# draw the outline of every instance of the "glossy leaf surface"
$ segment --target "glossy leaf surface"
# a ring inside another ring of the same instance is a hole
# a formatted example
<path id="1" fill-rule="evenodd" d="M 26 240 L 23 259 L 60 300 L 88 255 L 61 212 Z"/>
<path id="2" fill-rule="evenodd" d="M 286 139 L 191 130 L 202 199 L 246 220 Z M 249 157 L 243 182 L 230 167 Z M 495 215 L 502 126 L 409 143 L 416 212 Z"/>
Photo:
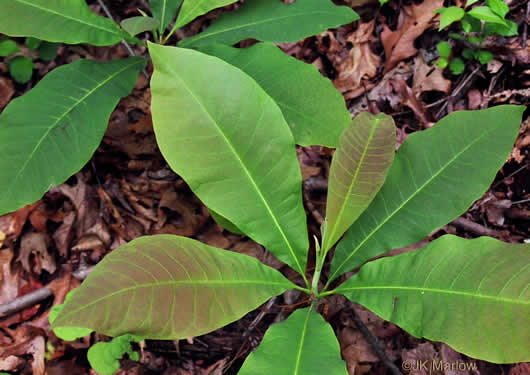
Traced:
<path id="1" fill-rule="evenodd" d="M 0 33 L 18 37 L 31 36 L 42 40 L 72 44 L 86 43 L 97 46 L 113 45 L 119 42 L 127 35 L 112 20 L 97 15 L 91 11 L 84 0 L 3 0 L 1 4 L 2 8 L 0 15 Z"/>
<path id="2" fill-rule="evenodd" d="M 217 43 L 232 45 L 244 39 L 250 38 L 277 43 L 298 41 L 306 37 L 318 34 L 332 28 L 356 21 L 359 17 L 351 8 L 344 6 L 337 6 L 329 0 L 298 0 L 291 4 L 287 4 L 282 1 L 258 0 L 252 0 L 244 4 L 236 11 L 223 14 L 205 31 L 195 36 L 185 39 L 178 44 L 182 47 L 194 46 Z"/>
<path id="3" fill-rule="evenodd" d="M 322 246 L 323 251 L 329 250 L 369 205 L 383 184 L 389 169 L 394 159 L 396 132 L 394 122 L 390 116 L 383 114 L 373 115 L 367 112 L 362 112 L 355 117 L 351 126 L 345 130 L 341 136 L 339 145 L 333 156 L 329 175 L 326 215 L 327 224 Z"/>
<path id="4" fill-rule="evenodd" d="M 207 13 L 212 10 L 218 8 L 231 4 L 236 2 L 236 0 L 184 0 L 184 4 L 183 4 L 174 28 L 179 28 L 187 24 L 196 18 Z"/>
<path id="5" fill-rule="evenodd" d="M 149 0 L 149 1 L 153 16 L 160 22 L 159 31 L 161 33 L 165 32 L 164 31 L 173 20 L 176 16 L 178 9 L 182 5 L 182 0 Z"/>
<path id="6" fill-rule="evenodd" d="M 467 111 L 455 112 L 442 119 L 433 128 L 411 134 L 399 149 L 383 186 L 370 205 L 352 226 L 337 246 L 332 264 L 331 279 L 364 263 L 369 259 L 395 248 L 406 246 L 425 238 L 428 234 L 458 217 L 477 199 L 484 194 L 509 155 L 518 132 L 524 107 L 508 105 L 480 111 Z"/>
<path id="7" fill-rule="evenodd" d="M 30 92 L 10 102 L 0 117 L 0 215 L 7 213 L 40 199 L 50 186 L 59 185 L 82 168 L 98 147 L 107 127 L 109 117 L 121 97 L 128 96 L 134 86 L 139 72 L 145 64 L 145 60 L 138 57 L 103 63 L 87 60 L 79 60 L 73 63 L 56 68 L 45 76 Z"/>
<path id="8" fill-rule="evenodd" d="M 321 145 L 329 147 L 336 147 L 340 135 L 345 128 L 351 125 L 351 115 L 347 110 L 342 96 L 327 78 L 323 77 L 313 65 L 305 63 L 287 55 L 279 48 L 269 43 L 259 43 L 249 48 L 241 49 L 218 44 L 200 47 L 201 51 L 220 58 L 242 70 L 249 75 L 273 98 L 280 108 L 291 129 L 297 144 L 305 146 L 316 145 Z"/>
<path id="9" fill-rule="evenodd" d="M 301 184 L 301 172 L 296 155 L 293 136 L 278 107 L 256 82 L 240 70 L 219 59 L 191 50 L 150 44 L 149 48 L 154 64 L 154 73 L 151 81 L 153 122 L 158 144 L 162 153 L 173 170 L 184 178 L 196 195 L 209 207 L 230 221 L 250 237 L 262 244 L 282 261 L 304 274 L 308 245 L 306 218 L 302 203 Z"/>
<path id="10" fill-rule="evenodd" d="M 530 269 L 530 244 L 510 244 L 486 237 L 469 240 L 446 234 L 420 250 L 393 257 L 380 259 L 364 265 L 359 273 L 340 286 L 337 291 L 352 301 L 360 303 L 385 319 L 395 323 L 415 336 L 448 343 L 453 348 L 471 357 L 498 363 L 523 362 L 530 360 L 528 349 L 530 338 L 527 319 L 530 315 Z"/>
<path id="11" fill-rule="evenodd" d="M 260 263 L 256 258 L 211 247 L 189 238 L 169 235 L 157 235 L 138 238 L 107 255 L 93 270 L 77 292 L 65 306 L 54 322 L 53 328 L 66 326 L 85 327 L 110 336 L 119 336 L 126 333 L 153 339 L 180 339 L 204 334 L 238 319 L 273 296 L 280 294 L 295 286 L 276 270 Z"/>
<path id="12" fill-rule="evenodd" d="M 319 375 L 323 374 L 342 375 L 347 375 L 346 364 L 341 358 L 340 349 L 337 339 L 330 325 L 317 313 L 311 308 L 300 309 L 291 314 L 287 320 L 281 323 L 273 324 L 267 331 L 261 343 L 255 351 L 249 355 L 238 374 L 239 375 L 268 375 L 272 374 L 285 375 Z"/>

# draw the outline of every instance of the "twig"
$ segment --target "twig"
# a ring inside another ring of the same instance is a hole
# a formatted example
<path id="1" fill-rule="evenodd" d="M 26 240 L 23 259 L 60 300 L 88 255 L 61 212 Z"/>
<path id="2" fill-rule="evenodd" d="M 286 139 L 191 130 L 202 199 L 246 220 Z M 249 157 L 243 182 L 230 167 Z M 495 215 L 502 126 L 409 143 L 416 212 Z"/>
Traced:
<path id="1" fill-rule="evenodd" d="M 53 293 L 48 287 L 43 287 L 17 298 L 10 302 L 0 305 L 0 319 L 7 317 L 13 314 L 39 303 L 53 295 Z M 72 276 L 80 280 L 84 280 L 93 268 L 94 267 L 87 267 L 78 270 L 72 273 Z"/>
<path id="2" fill-rule="evenodd" d="M 453 221 L 452 224 L 456 225 L 466 230 L 482 236 L 499 237 L 500 233 L 496 230 L 488 228 L 480 224 L 474 222 L 466 218 L 460 217 Z"/>
<path id="3" fill-rule="evenodd" d="M 104 0 L 97 0 L 98 3 L 101 7 L 106 16 L 110 19 L 115 22 L 115 21 L 112 15 L 107 7 L 103 1 Z M 121 42 L 122 44 L 126 49 L 130 56 L 136 56 L 136 55 L 130 44 L 124 39 Z M 147 79 L 149 79 L 148 72 L 144 69 L 143 68 L 142 72 Z"/>
<path id="4" fill-rule="evenodd" d="M 520 172 L 528 167 L 528 164 L 526 164 L 521 167 L 504 178 L 500 181 L 495 184 L 491 187 L 491 190 L 493 190 L 497 187 L 503 183 L 508 179 L 516 174 Z"/>
<path id="5" fill-rule="evenodd" d="M 461 90 L 468 84 L 475 75 L 481 68 L 481 66 L 479 65 L 465 78 L 451 94 L 447 101 L 445 102 L 436 114 L 436 119 L 438 119 L 443 111 L 444 111 L 448 104 L 450 99 L 454 99 L 455 98 L 459 95 Z"/>
<path id="6" fill-rule="evenodd" d="M 385 365 L 388 367 L 393 375 L 402 375 L 401 371 L 398 368 L 388 357 L 384 351 L 381 348 L 376 337 L 372 334 L 365 324 L 362 322 L 355 309 L 352 309 L 352 318 L 359 330 L 383 363 Z"/>

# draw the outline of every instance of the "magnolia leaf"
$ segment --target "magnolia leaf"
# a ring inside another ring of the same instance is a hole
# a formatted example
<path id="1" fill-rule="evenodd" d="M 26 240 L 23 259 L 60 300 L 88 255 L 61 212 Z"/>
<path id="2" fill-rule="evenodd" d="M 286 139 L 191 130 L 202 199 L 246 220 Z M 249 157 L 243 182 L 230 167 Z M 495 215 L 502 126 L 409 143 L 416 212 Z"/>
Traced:
<path id="1" fill-rule="evenodd" d="M 194 46 L 217 43 L 232 45 L 244 39 L 250 38 L 277 43 L 294 42 L 339 26 L 356 21 L 360 18 L 351 8 L 344 6 L 337 6 L 329 0 L 298 0 L 290 5 L 278 0 L 251 0 L 241 6 L 237 11 L 223 14 L 205 31 L 195 36 L 183 40 L 178 44 L 183 47 Z"/>
<path id="2" fill-rule="evenodd" d="M 351 125 L 351 116 L 346 107 L 343 97 L 328 79 L 322 76 L 313 65 L 305 63 L 287 55 L 280 49 L 271 43 L 259 43 L 249 48 L 243 49 L 217 44 L 200 47 L 201 51 L 220 58 L 229 63 L 239 68 L 252 77 L 277 103 L 290 127 L 297 144 L 305 146 L 318 145 L 330 147 L 337 147 L 339 136 L 346 127 Z"/>
<path id="3" fill-rule="evenodd" d="M 351 126 L 345 130 L 341 136 L 339 145 L 333 157 L 330 170 L 326 211 L 326 229 L 322 245 L 322 251 L 327 252 L 370 204 L 383 184 L 388 171 L 394 159 L 396 132 L 393 118 L 385 114 L 373 115 L 364 111 L 356 116 Z"/>
<path id="4" fill-rule="evenodd" d="M 128 36 L 111 20 L 92 13 L 84 0 L 3 0 L 0 15 L 0 33 L 16 37 L 31 36 L 42 40 L 72 44 L 86 43 L 97 46 L 104 46 L 116 44 Z"/>
<path id="5" fill-rule="evenodd" d="M 163 33 L 164 31 L 173 20 L 177 13 L 178 9 L 182 3 L 182 0 L 149 0 L 149 1 L 153 16 L 160 22 L 159 28 L 159 32 Z"/>
<path id="6" fill-rule="evenodd" d="M 172 169 L 183 178 L 198 197 L 210 208 L 231 222 L 244 233 L 264 246 L 282 261 L 290 265 L 304 275 L 308 245 L 306 218 L 302 202 L 300 167 L 296 155 L 294 140 L 278 106 L 255 81 L 240 70 L 217 58 L 206 55 L 193 50 L 149 44 L 149 49 L 155 67 L 151 82 L 153 123 L 158 145 L 162 153 Z"/>
<path id="7" fill-rule="evenodd" d="M 143 32 L 148 31 L 154 30 L 159 26 L 159 22 L 157 19 L 150 17 L 138 16 L 125 19 L 121 22 L 121 27 L 131 35 L 133 36 Z"/>
<path id="8" fill-rule="evenodd" d="M 209 212 L 214 221 L 223 228 L 235 234 L 243 235 L 243 232 L 242 232 L 231 222 L 222 216 L 211 209 L 209 209 Z"/>
<path id="9" fill-rule="evenodd" d="M 178 17 L 175 25 L 173 29 L 177 29 L 187 24 L 197 17 L 207 13 L 212 10 L 218 8 L 237 2 L 236 0 L 185 0 Z"/>
<path id="10" fill-rule="evenodd" d="M 131 58 L 104 63 L 87 60 L 79 60 L 73 63 L 61 66 L 48 73 L 31 91 L 19 98 L 12 100 L 0 117 L 0 192 L 0 216 L 40 199 L 50 186 L 59 185 L 82 168 L 88 161 L 99 145 L 106 129 L 110 115 L 121 98 L 128 96 L 134 87 L 139 71 L 145 66 L 145 60 L 140 58 Z"/>
<path id="11" fill-rule="evenodd" d="M 127 333 L 150 339 L 179 339 L 201 335 L 235 321 L 270 298 L 296 286 L 277 271 L 260 263 L 256 258 L 211 247 L 192 239 L 170 235 L 157 235 L 138 238 L 107 255 L 93 270 L 53 323 L 52 328 L 71 326 L 88 328 L 110 336 L 119 336 Z"/>
<path id="12" fill-rule="evenodd" d="M 525 106 L 505 105 L 479 111 L 465 111 L 455 112 L 442 119 L 432 128 L 411 134 L 399 149 L 383 186 L 370 205 L 348 231 L 336 248 L 331 270 L 330 281 L 343 273 L 359 266 L 371 258 L 398 247 L 403 247 L 424 239 L 428 234 L 458 217 L 477 199 L 481 197 L 488 188 L 508 156 L 516 139 Z"/>
<path id="13" fill-rule="evenodd" d="M 313 308 L 298 309 L 284 322 L 272 325 L 267 331 L 259 347 L 247 358 L 237 375 L 268 375 L 272 374 L 289 375 L 295 374 L 312 375 L 332 374 L 337 375 L 347 375 L 346 364 L 341 358 L 340 349 L 337 339 L 331 327 Z"/>
<path id="14" fill-rule="evenodd" d="M 469 240 L 446 234 L 420 250 L 393 257 L 380 259 L 362 266 L 360 272 L 337 288 L 336 292 L 343 294 L 352 301 L 360 303 L 385 319 L 395 323 L 415 336 L 445 342 L 458 351 L 471 357 L 498 363 L 525 362 L 530 360 L 528 345 L 530 338 L 527 319 L 530 315 L 530 271 L 530 244 L 510 244 L 486 237 Z"/>
<path id="15" fill-rule="evenodd" d="M 55 335 L 63 340 L 68 341 L 73 341 L 86 336 L 92 333 L 91 329 L 82 328 L 78 327 L 59 327 L 54 330 Z M 53 323 L 57 317 L 62 311 L 65 305 L 79 289 L 72 289 L 66 296 L 65 301 L 61 304 L 56 305 L 51 308 L 48 319 L 50 324 L 54 324 Z"/>

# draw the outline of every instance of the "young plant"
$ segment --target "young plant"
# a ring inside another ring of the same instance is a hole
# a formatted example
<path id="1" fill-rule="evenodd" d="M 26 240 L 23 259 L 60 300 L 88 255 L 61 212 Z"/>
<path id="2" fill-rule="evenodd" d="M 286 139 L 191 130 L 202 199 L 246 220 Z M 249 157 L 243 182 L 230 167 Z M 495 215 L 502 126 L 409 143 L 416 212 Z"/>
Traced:
<path id="1" fill-rule="evenodd" d="M 326 219 L 316 250 L 316 266 L 311 278 L 306 273 L 309 243 L 301 190 L 301 171 L 296 157 L 294 137 L 278 104 L 245 72 L 219 59 L 193 50 L 148 44 L 155 68 L 151 82 L 154 129 L 162 152 L 172 169 L 186 181 L 195 194 L 215 213 L 258 242 L 299 273 L 299 281 L 292 282 L 277 271 L 248 256 L 211 247 L 192 239 L 171 235 L 159 235 L 139 238 L 112 252 L 101 261 L 55 319 L 51 328 L 80 327 L 117 337 L 128 333 L 143 338 L 176 340 L 204 334 L 236 320 L 274 296 L 293 288 L 308 294 L 312 305 L 294 312 L 286 321 L 270 327 L 260 346 L 244 363 L 239 374 L 299 374 L 347 374 L 333 330 L 316 311 L 315 303 L 321 298 L 338 292 L 418 336 L 444 342 L 470 356 L 500 363 L 527 361 L 528 330 L 512 330 L 524 326 L 528 315 L 529 245 L 508 244 L 489 238 L 469 240 L 449 235 L 437 239 L 421 250 L 365 263 L 384 252 L 419 241 L 434 230 L 459 216 L 487 189 L 513 146 L 524 108 L 519 106 L 502 106 L 480 111 L 451 113 L 432 128 L 409 136 L 394 157 L 395 129 L 390 116 L 361 113 L 343 133 L 331 164 Z M 322 276 L 327 254 L 346 231 L 336 249 L 327 283 Z M 362 271 L 332 290 L 331 283 L 344 273 L 361 266 Z"/>
<path id="2" fill-rule="evenodd" d="M 50 71 L 28 94 L 11 101 L 0 117 L 0 215 L 16 210 L 41 198 L 51 186 L 61 184 L 78 171 L 88 162 L 100 143 L 106 129 L 109 117 L 120 99 L 129 95 L 147 61 L 139 56 L 108 62 L 98 62 L 84 58 Z M 154 40 L 166 44 L 175 30 L 213 9 L 237 2 L 233 0 L 193 0 L 151 0 L 153 18 L 141 11 L 141 15 L 121 21 L 122 28 L 111 20 L 92 13 L 84 0 L 71 0 L 66 3 L 62 0 L 4 0 L 0 14 L 0 33 L 13 37 L 30 37 L 50 43 L 78 44 L 87 43 L 96 46 L 108 46 L 118 43 L 124 39 L 131 43 L 143 43 L 133 35 L 154 29 Z M 300 62 L 284 54 L 270 43 L 246 53 L 250 63 L 247 72 L 260 82 L 280 104 L 297 142 L 302 145 L 317 144 L 334 147 L 342 130 L 349 124 L 350 118 L 343 99 L 328 80 L 321 76 L 316 68 Z M 334 5 L 330 0 L 300 0 L 292 4 L 286 4 L 281 1 L 249 0 L 236 11 L 225 13 L 204 32 L 179 42 L 181 46 L 205 47 L 215 43 L 230 45 L 245 39 L 252 38 L 271 43 L 292 42 L 356 20 L 359 16 L 348 7 Z M 259 61 L 253 61 L 252 56 L 259 56 L 266 52 L 272 54 Z M 178 11 L 178 17 L 170 32 L 164 34 Z M 297 77 L 302 84 L 296 86 L 289 77 Z M 284 81 L 277 71 L 278 67 L 288 80 Z M 209 100 L 218 100 L 212 95 Z M 201 74 L 197 69 L 193 74 Z"/>
<path id="3" fill-rule="evenodd" d="M 468 0 L 463 8 L 456 6 L 446 7 L 438 9 L 434 12 L 441 14 L 439 31 L 443 30 L 455 22 L 459 22 L 462 30 L 462 33 L 451 33 L 449 36 L 455 45 L 459 40 L 464 46 L 460 56 L 467 60 L 475 60 L 482 64 L 486 64 L 492 60 L 493 56 L 491 52 L 482 48 L 481 46 L 485 38 L 492 35 L 513 36 L 518 34 L 516 22 L 505 19 L 509 9 L 503 0 L 486 0 L 485 5 L 472 7 L 479 0 Z M 440 57 L 437 62 L 438 66 L 441 68 L 449 67 L 452 73 L 456 75 L 461 74 L 465 69 L 465 63 L 461 58 L 453 56 L 449 42 L 442 42 L 437 45 Z"/>

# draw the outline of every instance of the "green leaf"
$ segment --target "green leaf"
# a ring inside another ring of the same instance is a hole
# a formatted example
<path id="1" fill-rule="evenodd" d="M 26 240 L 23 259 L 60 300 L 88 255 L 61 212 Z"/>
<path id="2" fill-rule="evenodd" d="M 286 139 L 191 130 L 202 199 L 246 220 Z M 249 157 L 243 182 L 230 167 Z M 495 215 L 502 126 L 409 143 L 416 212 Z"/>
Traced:
<path id="1" fill-rule="evenodd" d="M 91 334 L 92 330 L 84 328 L 76 327 L 59 327 L 54 330 L 55 335 L 63 340 L 68 341 L 73 341 Z M 51 308 L 50 313 L 48 319 L 51 326 L 57 317 L 62 311 L 65 305 L 79 289 L 72 289 L 67 295 L 63 304 L 56 305 Z"/>
<path id="2" fill-rule="evenodd" d="M 298 309 L 284 322 L 272 325 L 267 331 L 259 347 L 249 355 L 237 375 L 245 375 L 295 374 L 312 375 L 330 374 L 335 375 L 347 375 L 346 364 L 341 358 L 340 349 L 337 339 L 331 327 L 313 308 Z"/>
<path id="3" fill-rule="evenodd" d="M 160 23 L 157 19 L 150 17 L 138 16 L 125 19 L 121 22 L 121 27 L 126 31 L 132 36 L 134 36 L 142 32 L 154 30 L 158 28 Z"/>
<path id="4" fill-rule="evenodd" d="M 208 209 L 211 216 L 215 222 L 223 228 L 235 234 L 243 235 L 244 233 L 239 230 L 234 224 L 222 216 L 211 209 Z"/>
<path id="5" fill-rule="evenodd" d="M 485 6 L 479 6 L 474 8 L 467 12 L 468 15 L 482 21 L 489 22 L 497 24 L 506 25 L 506 22 L 503 17 L 501 17 L 497 14 L 492 11 L 489 7 Z"/>
<path id="6" fill-rule="evenodd" d="M 483 195 L 510 153 L 521 123 L 524 106 L 506 105 L 478 111 L 465 111 L 455 112 L 442 119 L 432 128 L 411 134 L 399 149 L 383 186 L 369 207 L 353 225 L 336 248 L 330 280 L 361 265 L 368 260 L 392 249 L 407 246 L 423 239 L 430 233 L 458 217 L 477 199 Z"/>
<path id="7" fill-rule="evenodd" d="M 451 47 L 448 42 L 443 41 L 443 42 L 438 43 L 437 48 L 438 52 L 441 57 L 445 57 L 447 59 L 450 57 L 451 53 Z"/>
<path id="8" fill-rule="evenodd" d="M 10 39 L 8 39 L 0 41 L 0 57 L 5 57 L 15 53 L 19 52 L 20 50 L 16 42 Z"/>
<path id="9" fill-rule="evenodd" d="M 2 5 L 2 12 L 0 12 L 0 33 L 17 37 L 29 36 L 48 41 L 72 44 L 86 43 L 98 46 L 103 46 L 115 44 L 121 41 L 126 34 L 111 20 L 92 13 L 84 0 L 3 0 Z"/>
<path id="10" fill-rule="evenodd" d="M 455 58 L 453 59 L 452 59 L 449 65 L 449 68 L 454 75 L 458 75 L 464 72 L 465 68 L 465 64 L 463 60 L 459 58 Z"/>
<path id="11" fill-rule="evenodd" d="M 230 221 L 251 238 L 262 244 L 282 261 L 290 265 L 304 275 L 308 245 L 306 218 L 302 202 L 300 166 L 296 157 L 294 140 L 279 108 L 257 83 L 240 70 L 219 59 L 192 50 L 148 44 L 154 66 L 154 73 L 151 81 L 153 122 L 158 144 L 162 153 L 173 170 L 183 178 L 198 197 L 209 207 Z"/>
<path id="12" fill-rule="evenodd" d="M 41 59 L 45 61 L 52 61 L 57 56 L 57 52 L 58 48 L 61 45 L 58 43 L 46 42 L 42 42 L 38 49 L 39 57 Z"/>
<path id="13" fill-rule="evenodd" d="M 118 336 L 127 333 L 150 339 L 179 339 L 201 335 L 235 321 L 273 296 L 278 295 L 295 286 L 277 271 L 260 263 L 256 258 L 211 247 L 192 239 L 170 235 L 157 235 L 138 238 L 110 253 L 95 267 L 78 291 L 66 305 L 53 324 L 52 328 L 72 326 L 89 328 L 110 336 Z"/>
<path id="14" fill-rule="evenodd" d="M 212 10 L 218 8 L 231 4 L 236 2 L 236 0 L 185 0 L 178 17 L 174 29 L 179 28 L 187 24 L 197 17 L 207 13 Z"/>
<path id="15" fill-rule="evenodd" d="M 351 125 L 351 116 L 346 107 L 343 97 L 328 79 L 323 77 L 313 65 L 307 64 L 287 55 L 277 47 L 269 43 L 259 43 L 249 48 L 241 49 L 218 44 L 203 46 L 200 50 L 211 55 L 218 57 L 242 70 L 249 75 L 273 98 L 280 108 L 291 129 L 296 143 L 304 146 L 319 145 L 330 147 L 336 147 L 340 135 L 345 128 Z"/>
<path id="16" fill-rule="evenodd" d="M 466 8 L 478 2 L 480 0 L 468 0 L 466 3 Z"/>
<path id="17" fill-rule="evenodd" d="M 8 67 L 10 74 L 15 81 L 19 83 L 24 84 L 30 81 L 33 73 L 33 69 L 34 65 L 31 59 L 21 56 L 17 56 L 8 61 Z"/>
<path id="18" fill-rule="evenodd" d="M 449 62 L 447 58 L 443 57 L 440 57 L 437 61 L 437 66 L 442 69 L 444 69 L 448 66 Z"/>
<path id="19" fill-rule="evenodd" d="M 162 34 L 168 26 L 174 19 L 177 13 L 178 9 L 182 3 L 182 0 L 149 0 L 153 16 L 160 22 L 159 31 Z"/>
<path id="20" fill-rule="evenodd" d="M 462 52 L 462 57 L 463 57 L 468 60 L 470 60 L 474 58 L 475 57 L 475 53 L 472 49 L 468 48 L 465 48 Z"/>
<path id="21" fill-rule="evenodd" d="M 223 14 L 205 31 L 195 36 L 182 40 L 178 45 L 185 47 L 217 43 L 232 45 L 244 39 L 250 38 L 277 43 L 298 41 L 306 37 L 318 34 L 332 28 L 356 21 L 359 17 L 351 8 L 344 6 L 336 6 L 329 0 L 298 0 L 291 4 L 287 4 L 282 1 L 260 0 L 253 0 L 244 4 L 237 11 Z"/>
<path id="22" fill-rule="evenodd" d="M 4 110 L 0 117 L 0 208 L 0 216 L 40 199 L 50 186 L 59 185 L 84 166 L 98 146 L 107 127 L 109 117 L 121 97 L 127 96 L 133 89 L 138 73 L 146 63 L 139 57 L 103 63 L 87 60 L 79 60 L 73 63 L 56 68 L 48 74 L 28 93 L 12 101 Z"/>
<path id="23" fill-rule="evenodd" d="M 509 8 L 503 0 L 486 0 L 486 2 L 487 6 L 491 8 L 492 11 L 498 15 L 503 18 L 508 14 L 509 10 Z"/>
<path id="24" fill-rule="evenodd" d="M 31 37 L 27 37 L 24 44 L 31 50 L 35 50 L 36 49 L 41 45 L 42 41 L 39 39 Z"/>
<path id="25" fill-rule="evenodd" d="M 437 9 L 432 13 L 441 14 L 439 30 L 440 31 L 448 26 L 453 23 L 460 20 L 464 17 L 465 13 L 464 9 L 456 6 L 449 6 L 451 7 Z"/>
<path id="26" fill-rule="evenodd" d="M 420 250 L 371 262 L 362 267 L 360 272 L 335 290 L 351 300 L 362 304 L 383 318 L 395 323 L 415 336 L 448 343 L 454 349 L 471 357 L 498 363 L 526 362 L 530 360 L 528 345 L 530 338 L 527 319 L 530 315 L 530 274 L 528 270 L 530 262 L 530 244 L 510 244 L 486 237 L 469 240 L 446 234 Z"/>
<path id="27" fill-rule="evenodd" d="M 144 339 L 133 335 L 127 334 L 115 338 L 109 342 L 99 342 L 94 345 L 88 350 L 87 357 L 91 366 L 98 374 L 105 375 L 114 375 L 120 368 L 119 360 L 126 354 L 133 360 L 139 360 L 139 356 L 137 352 L 133 351 L 130 342 L 139 342 Z"/>
<path id="28" fill-rule="evenodd" d="M 490 51 L 484 50 L 477 50 L 475 54 L 476 58 L 478 59 L 481 64 L 486 64 L 493 60 L 493 55 Z"/>
<path id="29" fill-rule="evenodd" d="M 327 252 L 362 213 L 369 205 L 383 184 L 388 171 L 394 159 L 396 132 L 394 122 L 391 117 L 384 114 L 374 115 L 364 111 L 356 116 L 351 126 L 344 131 L 341 137 L 339 146 L 335 152 L 332 161 L 329 176 L 326 216 L 327 224 L 322 246 L 322 251 Z"/>
<path id="30" fill-rule="evenodd" d="M 518 25 L 514 22 L 510 20 L 506 20 L 506 26 L 504 25 L 487 23 L 485 26 L 485 33 L 487 36 L 496 34 L 508 37 L 510 36 L 514 36 L 518 35 Z"/>
<path id="31" fill-rule="evenodd" d="M 463 29 L 466 33 L 476 32 L 477 33 L 481 31 L 482 26 L 481 21 L 477 19 L 470 16 L 466 14 L 466 16 L 461 20 L 461 24 Z"/>

